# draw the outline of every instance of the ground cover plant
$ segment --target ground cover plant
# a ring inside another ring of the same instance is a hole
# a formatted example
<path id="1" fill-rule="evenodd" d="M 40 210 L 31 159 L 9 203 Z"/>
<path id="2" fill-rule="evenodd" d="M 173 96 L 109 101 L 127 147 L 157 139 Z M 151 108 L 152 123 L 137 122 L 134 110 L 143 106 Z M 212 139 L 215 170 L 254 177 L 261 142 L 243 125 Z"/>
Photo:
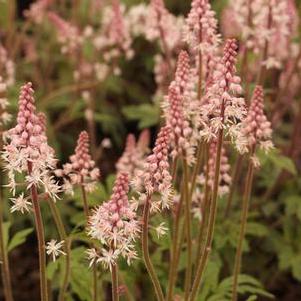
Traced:
<path id="1" fill-rule="evenodd" d="M 1 270 L 0 299 L 6 301 L 21 300 L 98 301 L 112 300 L 205 301 L 301 300 L 301 71 L 300 22 L 301 2 L 297 0 L 226 0 L 220 1 L 198 0 L 187 1 L 173 0 L 46 0 L 28 1 L 4 0 L 0 3 L 0 163 L 0 266 Z"/>

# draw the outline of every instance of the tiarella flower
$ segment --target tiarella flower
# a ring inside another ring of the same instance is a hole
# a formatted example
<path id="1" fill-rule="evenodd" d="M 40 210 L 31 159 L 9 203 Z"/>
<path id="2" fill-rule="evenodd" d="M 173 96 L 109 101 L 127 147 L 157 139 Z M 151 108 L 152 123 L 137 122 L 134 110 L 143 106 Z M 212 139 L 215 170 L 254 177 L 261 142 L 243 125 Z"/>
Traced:
<path id="1" fill-rule="evenodd" d="M 48 7 L 52 4 L 53 0 L 38 0 L 30 5 L 30 8 L 24 12 L 24 16 L 32 21 L 37 24 L 41 24 L 45 18 L 46 16 Z"/>
<path id="2" fill-rule="evenodd" d="M 82 131 L 79 136 L 77 141 L 77 145 L 75 149 L 75 153 L 70 156 L 70 163 L 63 164 L 63 170 L 57 170 L 56 173 L 57 176 L 65 175 L 65 188 L 69 188 L 66 192 L 70 190 L 71 187 L 77 185 L 85 187 L 88 192 L 94 190 L 95 185 L 100 177 L 100 173 L 99 169 L 95 166 L 95 162 L 92 160 L 89 149 L 89 136 L 86 131 Z"/>
<path id="3" fill-rule="evenodd" d="M 109 268 L 116 263 L 119 257 L 123 257 L 127 260 L 128 264 L 137 257 L 134 245 L 135 240 L 138 236 L 140 230 L 137 218 L 134 204 L 129 203 L 128 197 L 129 183 L 128 175 L 125 173 L 118 174 L 113 190 L 113 193 L 110 200 L 109 200 L 94 210 L 92 215 L 89 220 L 88 233 L 91 237 L 100 241 L 103 247 L 96 262 L 101 262 L 105 268 Z M 95 261 L 95 255 L 90 258 Z"/>
<path id="4" fill-rule="evenodd" d="M 229 188 L 232 180 L 230 174 L 230 165 L 228 161 L 228 157 L 227 157 L 225 148 L 223 147 L 222 146 L 220 168 L 219 183 L 218 192 L 219 196 L 223 196 L 229 192 Z M 203 185 L 205 185 L 205 175 L 208 171 L 208 186 L 212 191 L 214 184 L 215 171 L 217 148 L 217 144 L 216 140 L 214 140 L 210 142 L 208 161 L 208 169 L 207 171 L 205 167 L 204 175 L 201 176 L 198 181 Z"/>
<path id="5" fill-rule="evenodd" d="M 169 88 L 169 92 L 167 98 L 168 103 L 169 101 L 169 106 L 165 109 L 165 113 L 166 123 L 169 127 L 171 129 L 170 134 L 170 141 L 172 150 L 171 154 L 174 159 L 177 157 L 182 156 L 187 160 L 189 164 L 193 162 L 194 147 L 191 143 L 190 139 L 192 132 L 189 122 L 184 114 L 184 102 L 183 95 L 181 95 L 179 90 L 172 83 Z"/>
<path id="6" fill-rule="evenodd" d="M 237 54 L 237 44 L 235 40 L 229 39 L 226 43 L 224 50 L 224 54 L 222 59 L 216 67 L 217 68 L 213 76 L 213 83 L 208 89 L 203 101 L 203 105 L 201 107 L 201 115 L 203 122 L 203 127 L 200 132 L 201 137 L 208 141 L 217 134 L 220 129 L 224 129 L 225 133 L 235 142 L 239 149 L 243 149 L 240 132 L 241 122 L 246 115 L 246 111 L 244 98 L 240 97 L 242 90 L 240 77 L 236 75 L 236 70 L 235 66 Z"/>
<path id="7" fill-rule="evenodd" d="M 53 12 L 49 12 L 48 15 L 49 20 L 51 21 L 56 28 L 58 37 L 58 41 L 62 44 L 62 48 L 61 49 L 62 53 L 67 54 L 65 53 L 71 54 L 76 53 L 81 46 L 82 42 L 82 38 L 81 33 L 80 33 L 78 28 L 67 21 L 61 18 L 60 16 Z"/>
<path id="8" fill-rule="evenodd" d="M 8 100 L 6 96 L 7 84 L 5 83 L 4 82 L 2 77 L 0 75 L 0 127 L 3 132 L 3 126 L 7 124 L 11 119 L 11 115 L 7 112 Z"/>
<path id="9" fill-rule="evenodd" d="M 13 205 L 10 209 L 11 212 L 19 211 L 23 214 L 30 211 L 31 209 L 32 204 L 31 203 L 28 199 L 29 198 L 24 197 L 24 195 L 23 193 L 18 196 L 19 197 L 14 198 L 10 198 L 10 199 L 13 203 Z"/>
<path id="10" fill-rule="evenodd" d="M 57 257 L 60 255 L 66 255 L 66 253 L 65 252 L 61 250 L 64 244 L 64 241 L 58 242 L 54 239 L 51 239 L 48 243 L 47 241 L 46 249 L 46 253 L 52 257 L 53 262 L 55 262 Z"/>
<path id="11" fill-rule="evenodd" d="M 162 209 L 169 208 L 172 197 L 172 188 L 171 181 L 172 179 L 169 170 L 170 166 L 169 165 L 168 156 L 170 144 L 171 129 L 167 126 L 164 126 L 160 131 L 156 140 L 155 146 L 152 153 L 146 158 L 146 162 L 143 170 L 138 173 L 136 178 L 134 182 L 136 188 L 141 191 L 142 186 L 145 190 L 145 194 L 144 192 L 141 193 L 140 200 L 144 202 L 147 197 L 159 192 L 159 198 L 154 198 L 151 204 L 151 211 L 158 211 Z"/>
<path id="12" fill-rule="evenodd" d="M 95 248 L 91 248 L 86 250 L 87 258 L 89 261 L 89 267 L 91 267 L 96 263 L 99 258 L 99 256 L 96 249 Z"/>
<path id="13" fill-rule="evenodd" d="M 272 0 L 268 1 L 264 0 L 230 0 L 230 6 L 231 12 L 236 21 L 238 30 L 240 30 L 242 38 L 247 48 L 258 54 L 262 52 L 267 42 L 271 45 L 276 45 L 279 47 L 268 47 L 267 51 L 267 59 L 264 63 L 267 68 L 280 68 L 283 60 L 288 58 L 291 54 L 292 48 L 292 38 L 296 32 L 298 22 L 295 4 L 290 0 Z"/>
<path id="14" fill-rule="evenodd" d="M 42 116 L 37 114 L 34 102 L 32 84 L 27 82 L 21 89 L 19 100 L 19 109 L 16 126 L 8 131 L 6 135 L 7 143 L 4 147 L 3 157 L 5 162 L 5 167 L 8 171 L 9 182 L 9 186 L 14 193 L 16 185 L 15 178 L 15 173 L 23 173 L 26 179 L 27 189 L 34 185 L 48 193 L 54 200 L 57 198 L 57 192 L 60 190 L 57 184 L 53 181 L 51 173 L 56 164 L 56 160 L 54 156 L 54 150 L 48 145 L 45 130 L 45 120 L 40 117 Z M 52 184 L 46 187 L 45 183 L 49 183 L 50 181 Z"/>
<path id="15" fill-rule="evenodd" d="M 0 73 L 2 77 L 4 82 L 7 86 L 8 87 L 12 86 L 15 82 L 15 65 L 13 61 L 9 58 L 7 51 L 0 43 Z"/>
<path id="16" fill-rule="evenodd" d="M 169 13 L 164 4 L 164 0 L 151 0 L 149 12 L 146 25 L 146 38 L 152 41 L 156 39 L 159 39 L 161 43 L 166 45 L 162 45 L 162 50 L 166 51 L 165 47 L 167 47 L 168 51 L 172 51 L 180 43 L 181 37 L 180 25 L 182 22 L 180 21 L 170 13 Z"/>
<path id="17" fill-rule="evenodd" d="M 132 47 L 131 48 L 132 40 L 130 33 L 129 24 L 125 20 L 124 16 L 125 12 L 125 7 L 120 4 L 119 0 L 113 0 L 111 6 L 106 6 L 104 9 L 103 17 L 100 31 L 96 33 L 95 37 L 93 39 L 93 43 L 95 48 L 101 52 L 104 59 L 105 63 L 110 64 L 116 63 L 116 59 L 124 55 L 127 59 L 131 59 L 134 54 Z M 113 70 L 115 74 L 121 73 L 117 66 L 114 66 L 115 69 Z"/>
<path id="18" fill-rule="evenodd" d="M 191 9 L 185 22 L 183 33 L 183 37 L 185 41 L 190 46 L 191 50 L 197 53 L 201 49 L 202 53 L 206 58 L 216 51 L 216 49 L 220 42 L 220 37 L 217 33 L 217 26 L 218 28 L 217 20 L 215 16 L 215 13 L 212 9 L 210 4 L 208 0 L 193 0 L 191 4 Z"/>
<path id="19" fill-rule="evenodd" d="M 160 225 L 154 228 L 156 232 L 158 239 L 159 239 L 163 236 L 168 232 L 168 228 L 166 227 L 164 222 L 163 222 L 159 224 Z"/>
<path id="20" fill-rule="evenodd" d="M 250 107 L 247 116 L 243 122 L 243 134 L 246 136 L 247 140 L 248 147 L 250 151 L 254 151 L 256 145 L 268 152 L 273 146 L 271 139 L 272 133 L 271 124 L 268 120 L 264 112 L 264 97 L 263 88 L 260 86 L 256 86 L 253 95 Z"/>
<path id="21" fill-rule="evenodd" d="M 137 150 L 143 154 L 144 155 L 148 153 L 149 152 L 150 136 L 150 130 L 148 129 L 144 129 L 140 134 L 137 143 Z"/>

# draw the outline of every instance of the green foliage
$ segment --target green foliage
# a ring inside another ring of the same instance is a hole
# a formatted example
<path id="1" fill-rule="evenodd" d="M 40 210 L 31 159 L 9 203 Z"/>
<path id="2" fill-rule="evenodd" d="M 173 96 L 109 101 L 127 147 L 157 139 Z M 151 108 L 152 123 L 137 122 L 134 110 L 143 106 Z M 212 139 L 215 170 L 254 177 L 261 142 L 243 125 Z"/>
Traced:
<path id="1" fill-rule="evenodd" d="M 20 231 L 15 234 L 14 235 L 11 239 L 8 244 L 8 249 L 7 247 L 8 252 L 12 251 L 12 250 L 25 242 L 28 235 L 33 232 L 33 228 L 29 228 Z"/>
<path id="2" fill-rule="evenodd" d="M 123 110 L 124 115 L 130 120 L 138 121 L 138 125 L 140 129 L 141 129 L 153 126 L 158 124 L 160 117 L 160 109 L 155 105 L 147 104 L 144 104 L 140 105 L 133 105 L 124 107 Z"/>

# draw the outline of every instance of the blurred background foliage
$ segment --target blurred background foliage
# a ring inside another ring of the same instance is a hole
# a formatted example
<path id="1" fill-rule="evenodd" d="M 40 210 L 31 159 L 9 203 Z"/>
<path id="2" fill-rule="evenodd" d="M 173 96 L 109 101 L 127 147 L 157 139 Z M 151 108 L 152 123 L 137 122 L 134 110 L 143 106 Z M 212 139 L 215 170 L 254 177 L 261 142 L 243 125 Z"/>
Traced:
<path id="1" fill-rule="evenodd" d="M 282 123 L 275 131 L 274 138 L 277 148 L 269 157 L 261 156 L 262 168 L 257 177 L 245 243 L 244 273 L 254 277 L 246 275 L 240 279 L 242 293 L 248 292 L 249 300 L 267 300 L 272 297 L 267 291 L 274 295 L 275 300 L 291 301 L 301 300 L 301 197 L 300 156 L 292 157 L 287 152 L 293 126 L 292 115 L 287 114 Z M 125 139 L 128 133 L 134 133 L 137 137 L 143 128 L 151 128 L 153 141 L 160 119 L 160 110 L 158 104 L 153 99 L 156 89 L 154 74 L 154 55 L 159 52 L 158 45 L 149 42 L 142 38 L 135 38 L 133 46 L 136 55 L 130 60 L 120 60 L 121 76 L 110 75 L 103 83 L 94 82 L 95 114 L 97 130 L 96 140 L 99 145 L 104 138 L 111 138 L 112 147 L 104 150 L 98 163 L 103 175 L 102 182 L 94 193 L 89 196 L 90 204 L 95 205 L 107 199 L 111 191 L 116 161 L 123 151 Z M 9 90 L 10 111 L 16 115 L 19 88 L 25 81 L 32 80 L 36 93 L 36 101 L 38 109 L 46 113 L 48 118 L 47 128 L 50 144 L 54 147 L 61 162 L 65 163 L 73 152 L 78 133 L 86 128 L 85 109 L 85 100 L 73 83 L 73 67 L 60 52 L 52 26 L 47 21 L 38 26 L 30 26 L 24 29 L 25 23 L 22 12 L 29 7 L 31 1 L 19 0 L 18 4 L 18 14 L 15 25 L 19 31 L 25 30 L 28 38 L 34 37 L 38 56 L 31 60 L 25 60 L 23 53 L 17 53 L 16 72 L 16 82 Z M 215 248 L 210 263 L 206 271 L 205 283 L 198 300 L 222 301 L 228 299 L 231 283 L 227 277 L 232 267 L 238 230 L 240 190 L 234 196 L 236 209 L 227 220 L 220 214 L 214 242 Z M 20 291 L 16 300 L 36 300 L 36 262 L 35 237 L 32 233 L 32 222 L 25 216 L 8 214 L 8 205 L 6 231 L 8 248 L 10 253 L 14 278 L 13 283 Z M 87 239 L 82 228 L 83 218 L 79 193 L 58 203 L 69 231 L 74 235 L 76 248 L 72 250 L 72 273 L 71 280 L 72 294 L 66 296 L 66 300 L 91 300 L 89 285 L 91 273 L 84 258 L 84 244 Z M 129 270 L 123 262 L 121 266 L 121 277 L 128 289 L 126 293 L 128 300 L 152 300 L 149 296 L 151 286 L 140 261 L 136 261 Z M 169 234 L 159 241 L 154 233 L 153 238 L 157 249 L 153 258 L 162 283 L 166 283 L 167 263 L 164 259 L 169 248 Z M 186 15 L 190 7 L 190 1 L 178 0 L 165 0 L 167 8 L 176 15 Z M 8 1 L 0 1 L 0 36 L 10 30 Z M 55 288 L 61 280 L 60 265 L 64 264 L 62 259 L 48 265 L 49 279 L 54 279 L 52 284 Z M 77 20 L 79 24 L 86 24 L 89 0 L 81 0 Z M 227 0 L 216 0 L 211 2 L 218 16 L 226 5 Z M 51 217 L 48 208 L 43 207 L 46 224 L 51 224 Z M 128 7 L 141 3 L 141 0 L 122 0 Z M 52 227 L 47 227 L 47 237 L 56 237 L 56 230 Z M 90 45 L 84 45 L 84 54 L 88 59 L 91 53 Z M 226 207 L 222 199 L 220 203 L 221 213 Z M 110 280 L 107 274 L 102 274 L 103 282 Z M 12 51 L 18 52 L 17 44 L 12 46 Z M 299 11 L 301 6 L 301 1 L 296 1 Z M 195 219 L 194 224 L 195 230 L 199 225 Z M 184 266 L 185 255 L 180 259 Z M 301 95 L 300 90 L 297 99 L 297 105 Z M 23 281 L 27 277 L 33 281 Z M 103 290 L 109 289 L 104 285 Z"/>

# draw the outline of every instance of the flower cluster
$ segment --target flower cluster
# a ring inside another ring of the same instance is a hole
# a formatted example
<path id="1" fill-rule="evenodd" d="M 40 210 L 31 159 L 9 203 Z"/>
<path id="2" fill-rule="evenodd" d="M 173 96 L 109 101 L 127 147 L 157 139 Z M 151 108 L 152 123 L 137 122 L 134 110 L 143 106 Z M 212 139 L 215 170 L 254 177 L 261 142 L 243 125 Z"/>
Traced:
<path id="1" fill-rule="evenodd" d="M 11 119 L 11 115 L 7 112 L 8 101 L 6 96 L 7 84 L 4 82 L 2 77 L 0 75 L 0 128 L 2 132 L 3 130 L 3 125 L 7 124 Z"/>
<path id="2" fill-rule="evenodd" d="M 272 133 L 271 124 L 268 120 L 264 112 L 264 97 L 263 88 L 260 86 L 256 86 L 253 95 L 250 107 L 247 115 L 243 122 L 243 132 L 247 139 L 248 146 L 251 151 L 255 145 L 259 145 L 263 150 L 267 151 L 273 147 L 272 143 L 271 138 Z"/>
<path id="3" fill-rule="evenodd" d="M 57 257 L 60 255 L 66 255 L 66 253 L 65 252 L 61 250 L 64 244 L 64 241 L 57 242 L 57 240 L 53 239 L 52 239 L 48 242 L 47 243 L 46 248 L 46 252 L 47 254 L 52 256 L 53 263 L 54 262 L 55 262 Z"/>
<path id="4" fill-rule="evenodd" d="M 6 138 L 8 141 L 4 147 L 3 157 L 5 162 L 5 167 L 8 171 L 9 182 L 8 186 L 13 191 L 13 195 L 15 195 L 17 185 L 22 185 L 15 182 L 15 174 L 20 173 L 25 174 L 25 182 L 29 190 L 33 185 L 41 189 L 54 200 L 57 198 L 57 194 L 60 192 L 60 188 L 53 178 L 51 171 L 55 168 L 56 162 L 54 151 L 48 144 L 45 129 L 45 119 L 44 115 L 37 114 L 34 102 L 32 83 L 26 83 L 21 89 L 19 100 L 19 110 L 17 118 L 17 125 L 6 133 Z M 23 208 L 27 211 L 27 197 L 21 197 L 13 200 L 16 210 Z"/>
<path id="5" fill-rule="evenodd" d="M 186 19 L 183 32 L 183 36 L 184 40 L 190 47 L 192 51 L 197 52 L 201 50 L 203 55 L 207 57 L 216 51 L 216 47 L 220 44 L 220 37 L 217 33 L 217 26 L 218 28 L 217 20 L 215 16 L 215 12 L 211 8 L 211 6 L 208 0 L 193 0 L 191 5 L 191 9 Z"/>
<path id="6" fill-rule="evenodd" d="M 89 250 L 88 255 L 93 262 L 101 262 L 105 268 L 111 268 L 112 265 L 116 264 L 117 260 L 120 256 L 126 259 L 128 264 L 137 257 L 134 245 L 134 242 L 140 231 L 139 223 L 136 216 L 136 204 L 131 204 L 128 199 L 129 183 L 128 175 L 125 173 L 120 173 L 117 177 L 113 190 L 113 193 L 110 199 L 94 210 L 93 214 L 90 218 L 89 223 L 88 233 L 91 237 L 100 241 L 103 247 L 99 255 L 95 249 Z"/>
<path id="7" fill-rule="evenodd" d="M 133 179 L 139 170 L 142 170 L 145 157 L 145 154 L 148 152 L 149 136 L 148 132 L 143 131 L 139 138 L 137 143 L 134 135 L 130 134 L 127 136 L 126 145 L 124 152 L 116 164 L 116 168 L 118 173 L 122 172 L 127 173 L 130 179 Z"/>
<path id="8" fill-rule="evenodd" d="M 77 53 L 82 43 L 82 36 L 78 28 L 67 21 L 61 18 L 60 16 L 53 12 L 49 12 L 48 15 L 49 20 L 50 20 L 55 27 L 57 31 L 58 39 L 59 43 L 62 45 L 61 52 L 65 54 L 70 54 Z"/>
<path id="9" fill-rule="evenodd" d="M 47 11 L 49 7 L 53 2 L 53 0 L 39 0 L 31 4 L 29 9 L 24 11 L 24 16 L 29 19 L 31 20 L 38 25 L 42 23 L 47 14 Z"/>
<path id="10" fill-rule="evenodd" d="M 206 94 L 203 100 L 203 104 L 201 108 L 201 114 L 204 126 L 200 133 L 203 138 L 208 141 L 215 137 L 219 130 L 224 129 L 236 144 L 238 149 L 242 151 L 245 149 L 245 144 L 241 136 L 241 122 L 244 118 L 246 114 L 245 102 L 243 98 L 239 96 L 242 92 L 241 81 L 240 77 L 236 75 L 236 70 L 235 66 L 237 54 L 237 42 L 233 39 L 228 39 L 225 46 L 223 58 L 216 67 L 218 68 L 213 75 L 213 83 L 208 89 Z"/>
<path id="11" fill-rule="evenodd" d="M 70 163 L 63 164 L 63 170 L 57 170 L 56 173 L 59 176 L 65 176 L 64 181 L 64 190 L 68 193 L 73 193 L 73 187 L 77 185 L 82 186 L 88 191 L 93 191 L 97 182 L 100 177 L 100 173 L 99 168 L 95 167 L 95 163 L 92 159 L 89 150 L 89 136 L 86 131 L 82 131 L 79 136 L 77 141 L 77 145 L 75 149 L 75 153 L 70 156 Z"/>
<path id="12" fill-rule="evenodd" d="M 128 59 L 132 58 L 134 54 L 132 47 L 131 49 L 132 39 L 130 33 L 129 25 L 126 21 L 124 17 L 125 7 L 120 4 L 119 0 L 113 0 L 111 6 L 105 6 L 103 16 L 100 32 L 93 38 L 93 44 L 96 49 L 101 52 L 106 64 L 116 63 L 116 59 L 123 55 Z M 117 66 L 114 66 L 114 70 L 113 71 L 117 74 L 121 73 Z"/>
<path id="13" fill-rule="evenodd" d="M 268 47 L 268 56 L 264 64 L 269 68 L 273 67 L 280 68 L 283 60 L 287 58 L 291 53 L 292 37 L 296 32 L 298 22 L 295 4 L 290 0 L 273 0 L 269 1 L 261 0 L 255 0 L 251 1 L 247 0 L 240 0 L 236 1 L 230 0 L 230 9 L 236 23 L 236 27 L 241 31 L 242 38 L 245 42 L 245 46 L 256 53 L 260 53 L 264 48 L 266 43 L 271 43 L 271 45 L 278 45 L 278 47 Z"/>
<path id="14" fill-rule="evenodd" d="M 6 49 L 0 44 L 0 73 L 4 81 L 8 87 L 12 86 L 14 84 L 15 80 L 15 67 L 14 63 L 9 57 Z"/>
<path id="15" fill-rule="evenodd" d="M 141 186 L 143 186 L 146 192 L 141 194 L 140 197 L 142 201 L 146 199 L 149 196 L 155 193 L 159 193 L 159 198 L 153 201 L 151 205 L 151 211 L 158 211 L 161 209 L 169 208 L 172 196 L 172 186 L 171 181 L 172 179 L 169 170 L 170 166 L 169 165 L 168 155 L 170 144 L 171 130 L 169 126 L 165 126 L 161 128 L 161 129 L 156 140 L 155 146 L 152 153 L 146 159 L 143 170 L 138 172 L 137 176 L 134 180 L 134 185 L 138 191 L 141 190 Z"/>

